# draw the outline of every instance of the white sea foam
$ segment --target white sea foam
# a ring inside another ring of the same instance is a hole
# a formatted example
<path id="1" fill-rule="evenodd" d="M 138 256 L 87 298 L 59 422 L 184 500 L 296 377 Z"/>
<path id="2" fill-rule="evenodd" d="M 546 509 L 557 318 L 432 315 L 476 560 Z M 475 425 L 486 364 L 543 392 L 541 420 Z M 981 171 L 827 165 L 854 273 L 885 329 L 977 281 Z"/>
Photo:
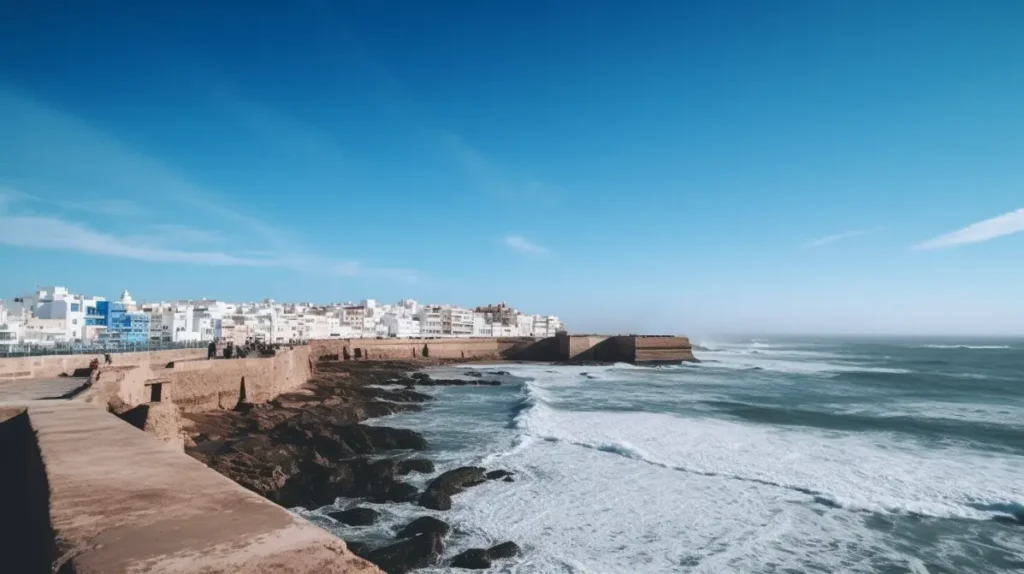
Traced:
<path id="1" fill-rule="evenodd" d="M 886 433 L 843 433 L 763 426 L 722 420 L 685 418 L 665 414 L 622 412 L 576 412 L 559 410 L 538 402 L 516 422 L 528 435 L 619 455 L 693 475 L 713 476 L 738 481 L 774 486 L 822 498 L 848 508 L 922 514 L 934 516 L 985 519 L 993 515 L 970 506 L 980 501 L 1020 504 L 1024 499 L 1024 484 L 1019 479 L 1019 468 L 1024 468 L 1024 457 L 1005 456 L 997 459 L 965 448 L 926 450 L 916 443 L 903 443 Z"/>
<path id="2" fill-rule="evenodd" d="M 907 373 L 911 371 L 904 369 L 861 365 L 850 363 L 828 362 L 816 360 L 800 360 L 794 357 L 780 358 L 750 354 L 741 352 L 729 352 L 719 351 L 700 354 L 698 358 L 704 361 L 700 366 L 710 368 L 741 370 L 759 370 L 795 374 L 834 374 L 848 372 L 861 372 L 895 374 Z"/>
<path id="3" fill-rule="evenodd" d="M 888 417 L 903 417 L 927 420 L 946 420 L 950 421 L 1018 426 L 1024 425 L 1024 409 L 1013 405 L 973 403 L 968 404 L 938 401 L 916 402 L 901 401 L 897 403 L 884 403 L 834 404 L 821 406 L 842 414 L 860 414 L 883 418 Z"/>
<path id="4" fill-rule="evenodd" d="M 491 462 L 516 472 L 516 483 L 488 483 L 459 495 L 452 511 L 444 517 L 457 527 L 459 536 L 452 539 L 451 553 L 513 539 L 525 549 L 522 561 L 503 564 L 500 571 L 531 573 L 578 572 L 608 573 L 627 572 L 827 571 L 874 572 L 893 566 L 905 566 L 915 559 L 884 531 L 866 527 L 861 514 L 833 509 L 813 501 L 813 496 L 763 482 L 731 479 L 719 475 L 681 472 L 670 467 L 642 462 L 653 451 L 622 441 L 603 443 L 584 437 L 595 448 L 584 448 L 561 440 L 532 442 L 529 447 Z M 861 497 L 849 501 L 837 496 L 831 503 L 869 510 Z M 911 502 L 904 505 L 907 511 L 935 512 L 936 508 Z M 778 472 L 785 473 L 798 462 L 780 463 Z M 788 457 L 775 450 L 762 456 Z M 714 463 L 710 452 L 699 464 Z M 880 510 L 887 511 L 885 500 L 877 502 Z M 718 447 L 733 451 L 727 441 Z"/>
<path id="5" fill-rule="evenodd" d="M 915 348 L 948 349 L 977 350 L 1003 350 L 1012 349 L 1013 347 L 1006 345 L 978 345 L 956 344 L 930 344 L 917 346 Z"/>

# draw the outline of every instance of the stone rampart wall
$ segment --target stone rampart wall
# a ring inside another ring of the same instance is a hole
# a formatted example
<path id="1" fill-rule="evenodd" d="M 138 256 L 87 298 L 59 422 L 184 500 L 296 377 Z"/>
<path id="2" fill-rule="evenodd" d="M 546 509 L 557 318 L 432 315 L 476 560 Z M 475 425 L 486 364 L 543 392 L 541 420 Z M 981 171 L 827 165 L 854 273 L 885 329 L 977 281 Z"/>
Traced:
<path id="1" fill-rule="evenodd" d="M 512 345 L 508 341 L 496 338 L 469 338 L 465 339 L 329 339 L 310 341 L 311 355 L 316 360 L 408 360 L 421 358 L 440 359 L 472 359 L 477 360 L 502 358 L 502 351 Z"/>
<path id="2" fill-rule="evenodd" d="M 132 407 L 151 401 L 154 396 L 154 385 L 159 385 L 160 402 L 174 402 L 183 413 L 235 408 L 240 401 L 254 404 L 266 402 L 280 394 L 300 387 L 312 376 L 309 346 L 298 346 L 291 349 L 280 350 L 274 357 L 179 361 L 156 368 L 147 365 L 102 367 L 93 377 L 93 385 L 82 400 L 105 405 L 115 410 L 124 407 Z"/>
<path id="3" fill-rule="evenodd" d="M 101 353 L 95 354 L 34 356 L 28 357 L 0 358 L 0 381 L 7 380 L 49 378 L 73 374 L 77 371 L 87 370 L 91 359 L 103 357 Z M 115 366 L 161 365 L 174 361 L 206 357 L 207 349 L 175 349 L 171 350 L 119 353 L 112 354 L 112 359 Z"/>
<path id="4" fill-rule="evenodd" d="M 645 336 L 647 337 L 634 337 L 635 351 L 634 362 L 641 363 L 692 361 L 696 360 L 692 353 L 692 346 L 688 338 L 667 336 L 663 337 Z"/>

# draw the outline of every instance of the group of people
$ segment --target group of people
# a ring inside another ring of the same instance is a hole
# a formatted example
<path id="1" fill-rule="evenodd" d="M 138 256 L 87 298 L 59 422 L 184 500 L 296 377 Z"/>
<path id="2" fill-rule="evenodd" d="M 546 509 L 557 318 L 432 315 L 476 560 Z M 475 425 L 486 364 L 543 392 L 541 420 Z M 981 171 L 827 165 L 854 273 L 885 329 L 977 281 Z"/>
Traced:
<path id="1" fill-rule="evenodd" d="M 251 353 L 257 353 L 258 356 L 273 356 L 276 352 L 276 346 L 259 341 L 252 338 L 248 338 L 243 346 L 236 346 L 233 341 L 228 341 L 223 347 L 223 358 L 227 359 L 236 358 L 245 358 Z M 208 359 L 216 359 L 218 346 L 215 340 L 208 345 Z"/>
<path id="2" fill-rule="evenodd" d="M 90 361 L 89 368 L 91 373 L 99 370 L 100 364 L 100 358 L 94 358 Z M 112 364 L 112 357 L 110 353 L 104 353 L 104 362 L 107 366 Z"/>

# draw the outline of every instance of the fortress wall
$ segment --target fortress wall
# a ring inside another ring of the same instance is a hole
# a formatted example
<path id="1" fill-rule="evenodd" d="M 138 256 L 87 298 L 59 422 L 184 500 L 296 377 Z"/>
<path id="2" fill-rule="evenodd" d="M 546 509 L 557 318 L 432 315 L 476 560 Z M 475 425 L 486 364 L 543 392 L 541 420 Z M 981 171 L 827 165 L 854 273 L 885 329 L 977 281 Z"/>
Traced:
<path id="1" fill-rule="evenodd" d="M 638 363 L 696 361 L 692 353 L 692 345 L 687 337 L 667 336 L 644 336 L 635 338 L 635 354 L 634 361 Z"/>
<path id="2" fill-rule="evenodd" d="M 160 402 L 174 402 L 183 413 L 233 408 L 241 401 L 255 404 L 269 401 L 282 393 L 300 387 L 311 377 L 310 349 L 307 345 L 279 351 L 274 357 L 178 361 L 160 368 L 125 366 L 102 367 L 93 377 L 93 384 L 83 399 L 87 402 L 107 405 L 116 411 L 121 406 L 132 407 L 149 402 L 154 398 L 154 386 L 159 385 Z"/>
<path id="3" fill-rule="evenodd" d="M 48 378 L 74 374 L 76 370 L 87 370 L 91 359 L 102 358 L 102 352 L 93 354 L 64 355 L 0 358 L 0 381 L 6 380 Z M 203 349 L 180 349 L 156 351 L 112 353 L 112 358 L 115 366 L 130 365 L 163 365 L 172 361 L 202 358 L 206 356 L 207 350 Z"/>
<path id="4" fill-rule="evenodd" d="M 465 339 L 331 339 L 315 340 L 310 342 L 311 356 L 316 360 L 408 360 L 421 358 L 440 359 L 501 359 L 501 351 L 510 345 L 497 338 L 467 338 Z"/>
<path id="5" fill-rule="evenodd" d="M 306 383 L 312 375 L 309 358 L 310 350 L 308 346 L 298 346 L 291 349 L 282 350 L 272 357 L 195 361 L 181 364 L 157 373 L 151 384 L 158 382 L 163 383 L 162 400 L 174 402 L 182 412 L 200 412 L 209 410 L 234 408 L 240 401 L 255 404 L 270 401 L 280 394 L 297 388 Z"/>

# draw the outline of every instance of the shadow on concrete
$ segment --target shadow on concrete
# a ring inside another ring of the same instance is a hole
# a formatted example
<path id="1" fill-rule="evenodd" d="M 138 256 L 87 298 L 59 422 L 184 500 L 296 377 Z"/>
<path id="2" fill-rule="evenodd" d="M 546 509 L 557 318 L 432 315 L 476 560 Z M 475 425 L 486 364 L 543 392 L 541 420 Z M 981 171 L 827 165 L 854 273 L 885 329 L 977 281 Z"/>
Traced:
<path id="1" fill-rule="evenodd" d="M 150 404 L 142 404 L 116 415 L 124 421 L 141 430 L 144 430 L 149 414 Z"/>
<path id="2" fill-rule="evenodd" d="M 81 384 L 70 390 L 60 395 L 45 397 L 41 400 L 65 400 L 73 398 L 91 386 L 89 379 L 84 379 Z"/>
<path id="3" fill-rule="evenodd" d="M 0 468 L 0 534 L 0 565 L 5 572 L 33 574 L 38 573 L 73 574 L 74 570 L 70 562 L 54 569 L 54 563 L 58 556 L 55 533 L 50 522 L 49 486 L 44 464 L 28 414 L 25 410 L 0 409 L 0 456 L 5 463 Z"/>
<path id="4" fill-rule="evenodd" d="M 511 360 L 534 361 L 554 361 L 559 359 L 559 341 L 554 337 L 550 337 L 534 341 L 525 341 L 506 350 L 502 354 L 503 358 Z"/>

